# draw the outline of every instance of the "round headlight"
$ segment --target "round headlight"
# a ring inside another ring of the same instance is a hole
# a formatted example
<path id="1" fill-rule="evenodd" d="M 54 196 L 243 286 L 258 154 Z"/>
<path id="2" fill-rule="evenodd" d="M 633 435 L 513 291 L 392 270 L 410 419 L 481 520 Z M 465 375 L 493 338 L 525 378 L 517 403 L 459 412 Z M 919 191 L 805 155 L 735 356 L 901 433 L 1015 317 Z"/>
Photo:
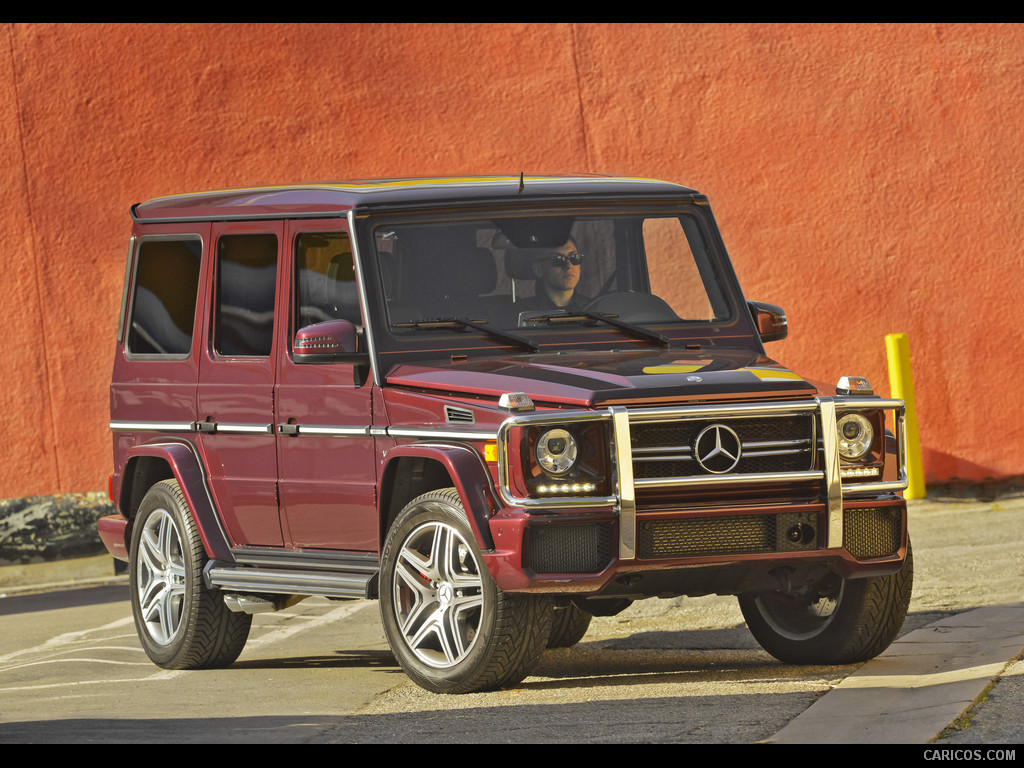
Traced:
<path id="1" fill-rule="evenodd" d="M 873 442 L 874 436 L 873 428 L 869 420 L 858 414 L 851 413 L 843 416 L 837 420 L 838 436 L 838 449 L 841 456 L 846 459 L 853 460 L 859 459 L 865 455 Z"/>
<path id="2" fill-rule="evenodd" d="M 562 475 L 570 471 L 576 463 L 578 452 L 577 444 L 574 438 L 566 429 L 552 429 L 543 433 L 536 444 L 535 453 L 538 463 L 545 472 L 552 475 Z"/>

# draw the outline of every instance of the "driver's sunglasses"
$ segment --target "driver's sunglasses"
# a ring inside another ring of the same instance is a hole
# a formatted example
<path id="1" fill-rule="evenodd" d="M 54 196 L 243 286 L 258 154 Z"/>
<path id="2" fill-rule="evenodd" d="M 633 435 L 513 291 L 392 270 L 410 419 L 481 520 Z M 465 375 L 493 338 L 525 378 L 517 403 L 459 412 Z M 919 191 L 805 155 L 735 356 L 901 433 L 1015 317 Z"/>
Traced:
<path id="1" fill-rule="evenodd" d="M 550 266 L 554 267 L 563 268 L 570 264 L 576 266 L 580 265 L 583 259 L 583 253 L 578 251 L 574 251 L 567 254 L 555 253 L 545 258 L 545 260 Z"/>

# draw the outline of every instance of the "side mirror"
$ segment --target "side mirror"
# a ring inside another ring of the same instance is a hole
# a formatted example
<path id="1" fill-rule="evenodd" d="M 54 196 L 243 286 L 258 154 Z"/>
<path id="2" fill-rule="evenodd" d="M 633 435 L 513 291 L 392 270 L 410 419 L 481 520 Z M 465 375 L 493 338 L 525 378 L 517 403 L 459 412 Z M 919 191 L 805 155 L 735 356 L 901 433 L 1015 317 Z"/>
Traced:
<path id="1" fill-rule="evenodd" d="M 332 362 L 342 356 L 347 356 L 358 352 L 358 328 L 349 320 L 330 320 L 301 328 L 296 334 L 293 345 L 293 356 L 296 363 L 323 363 Z"/>
<path id="2" fill-rule="evenodd" d="M 788 331 L 788 323 L 785 313 L 780 307 L 758 301 L 748 301 L 748 305 L 755 321 L 762 342 L 774 341 L 786 338 Z"/>

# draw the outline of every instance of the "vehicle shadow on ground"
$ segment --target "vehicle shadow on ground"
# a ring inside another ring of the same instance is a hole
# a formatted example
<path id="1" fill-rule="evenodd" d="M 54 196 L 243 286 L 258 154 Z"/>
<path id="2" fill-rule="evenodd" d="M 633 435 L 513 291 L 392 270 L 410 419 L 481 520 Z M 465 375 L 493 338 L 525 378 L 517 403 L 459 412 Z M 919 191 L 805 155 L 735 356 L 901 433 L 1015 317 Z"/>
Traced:
<path id="1" fill-rule="evenodd" d="M 0 723 L 0 743 L 11 744 L 160 744 L 213 743 L 238 744 L 325 743 L 324 732 L 338 722 L 337 716 L 261 716 L 230 718 L 163 718 L 115 719 L 81 718 Z"/>
<path id="2" fill-rule="evenodd" d="M 522 688 L 549 688 L 580 685 L 629 685 L 652 682 L 650 675 L 662 674 L 692 681 L 697 674 L 721 680 L 723 676 L 747 679 L 756 669 L 758 677 L 777 677 L 786 670 L 798 670 L 801 677 L 843 676 L 859 665 L 794 666 L 778 661 L 762 650 L 744 625 L 730 628 L 685 630 L 642 631 L 622 637 L 582 641 L 572 648 L 547 650 L 529 678 L 518 686 Z M 232 669 L 338 668 L 401 670 L 393 653 L 386 649 L 338 649 L 330 653 L 301 656 L 283 656 L 244 659 L 233 663 Z M 951 610 L 909 613 L 901 631 L 901 635 L 956 612 Z"/>
<path id="3" fill-rule="evenodd" d="M 639 632 L 625 637 L 582 642 L 572 648 L 548 650 L 531 675 L 520 687 L 533 689 L 585 686 L 622 686 L 708 680 L 828 679 L 845 677 L 862 665 L 792 665 L 777 660 L 759 646 L 744 624 L 733 628 L 717 629 Z M 927 611 L 909 613 L 900 632 L 901 636 L 957 611 Z"/>
<path id="4" fill-rule="evenodd" d="M 788 693 L 773 695 L 770 716 L 764 712 L 763 696 L 755 694 L 678 696 L 657 698 L 625 698 L 596 701 L 525 704 L 507 701 L 466 709 L 445 709 L 366 714 L 188 718 L 80 718 L 0 723 L 0 743 L 96 744 L 199 744 L 372 743 L 376 744 L 473 743 L 639 743 L 670 742 L 707 743 L 750 743 L 767 737 L 808 706 L 810 693 Z M 749 711 L 751 716 L 737 726 L 735 713 Z"/>
<path id="5" fill-rule="evenodd" d="M 299 668 L 358 668 L 362 669 L 387 668 L 399 669 L 397 661 L 392 653 L 386 650 L 356 650 L 338 649 L 331 654 L 250 659 L 238 661 L 231 665 L 231 669 L 276 669 Z"/>
<path id="6" fill-rule="evenodd" d="M 128 584 L 115 584 L 56 591 L 11 595 L 0 599 L 0 615 L 10 615 L 40 611 L 57 610 L 66 608 L 126 601 L 130 599 Z"/>

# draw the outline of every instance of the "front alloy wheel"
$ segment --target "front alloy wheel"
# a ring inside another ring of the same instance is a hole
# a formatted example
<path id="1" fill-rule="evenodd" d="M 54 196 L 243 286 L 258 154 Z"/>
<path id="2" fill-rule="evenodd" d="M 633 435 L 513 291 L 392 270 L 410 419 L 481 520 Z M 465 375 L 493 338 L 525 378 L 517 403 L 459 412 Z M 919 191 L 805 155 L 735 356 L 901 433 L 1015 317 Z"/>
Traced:
<path id="1" fill-rule="evenodd" d="M 483 581 L 478 564 L 468 544 L 453 526 L 429 520 L 412 531 L 401 547 L 392 590 L 398 624 L 404 640 L 415 656 L 426 665 L 440 669 L 451 668 L 466 658 L 479 637 L 483 603 Z"/>
<path id="2" fill-rule="evenodd" d="M 460 693 L 492 689 L 517 683 L 526 676 L 543 651 L 550 632 L 551 601 L 544 597 L 506 594 L 496 586 L 483 564 L 456 490 L 451 488 L 424 494 L 408 504 L 391 526 L 382 554 L 380 605 L 383 625 L 393 652 L 408 676 L 424 688 L 438 693 Z"/>

